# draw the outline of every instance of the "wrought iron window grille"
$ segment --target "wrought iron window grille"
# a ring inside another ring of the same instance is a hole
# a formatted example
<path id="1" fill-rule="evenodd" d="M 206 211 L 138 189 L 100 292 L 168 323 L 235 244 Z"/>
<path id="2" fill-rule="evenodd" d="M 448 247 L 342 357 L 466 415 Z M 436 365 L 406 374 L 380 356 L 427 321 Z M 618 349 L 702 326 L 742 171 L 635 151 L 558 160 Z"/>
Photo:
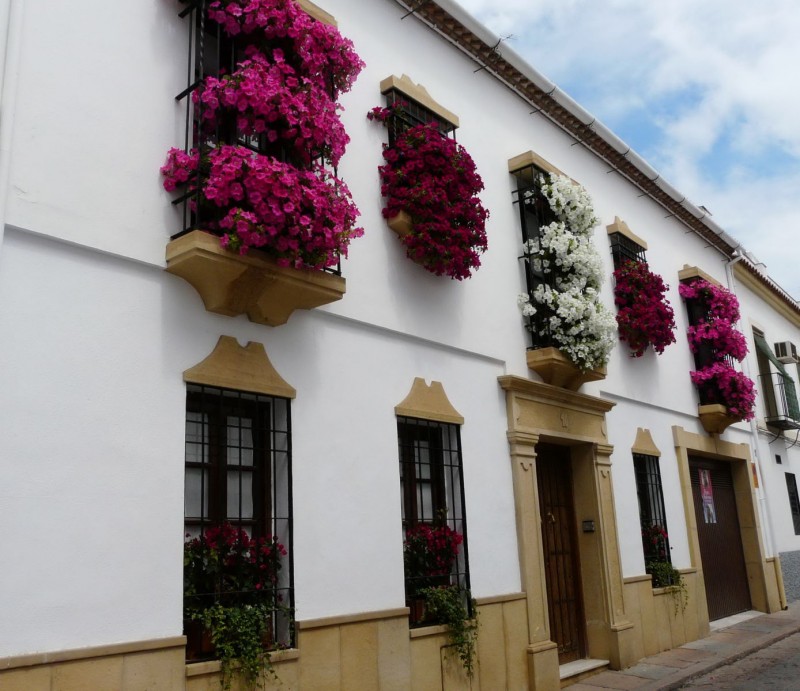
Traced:
<path id="1" fill-rule="evenodd" d="M 470 589 L 469 562 L 460 431 L 459 425 L 401 416 L 397 417 L 403 535 L 413 527 L 423 524 L 433 527 L 446 527 L 462 536 L 463 540 L 449 574 L 421 574 L 405 573 L 406 600 L 410 610 L 411 627 L 431 624 L 414 604 L 418 592 L 421 588 L 455 586 L 462 592 L 464 605 L 470 617 L 474 616 L 471 600 L 467 595 Z"/>
<path id="2" fill-rule="evenodd" d="M 759 372 L 760 391 L 762 392 L 765 408 L 765 423 L 769 426 L 783 431 L 791 429 L 800 429 L 800 405 L 795 381 L 788 373 L 785 364 L 781 362 L 771 349 L 764 336 L 760 331 L 754 330 L 753 335 L 756 348 L 756 355 Z M 778 370 L 773 372 L 772 365 Z"/>
<path id="3" fill-rule="evenodd" d="M 185 122 L 184 151 L 188 153 L 193 147 L 199 151 L 201 163 L 195 176 L 188 181 L 187 191 L 173 200 L 171 204 L 181 207 L 182 218 L 180 231 L 170 237 L 174 240 L 196 229 L 207 230 L 206 225 L 217 217 L 218 211 L 201 202 L 200 185 L 207 165 L 203 163 L 212 149 L 223 144 L 242 146 L 258 154 L 268 155 L 280 161 L 293 163 L 289 149 L 278 142 L 270 142 L 265 134 L 245 134 L 237 128 L 235 112 L 219 118 L 215 127 L 210 127 L 204 115 L 205 107 L 202 100 L 195 105 L 191 96 L 203 83 L 207 76 L 219 77 L 233 72 L 239 62 L 246 59 L 245 52 L 246 44 L 227 35 L 220 24 L 208 18 L 209 0 L 181 0 L 186 5 L 177 15 L 188 22 L 189 33 L 186 88 L 174 97 L 176 101 L 185 103 Z M 341 260 L 335 266 L 322 269 L 328 273 L 341 275 Z M 317 164 L 324 160 L 320 152 L 314 159 Z M 333 173 L 337 175 L 337 167 L 332 167 Z"/>
<path id="4" fill-rule="evenodd" d="M 709 306 L 705 299 L 699 298 L 690 298 L 685 300 L 688 321 L 690 326 L 696 326 L 709 318 Z M 701 370 L 717 361 L 715 349 L 706 343 L 699 345 L 693 355 L 696 370 Z M 698 393 L 701 405 L 720 403 L 721 396 L 716 386 L 712 383 L 697 386 Z M 733 367 L 735 362 L 730 356 L 724 359 Z"/>
<path id="5" fill-rule="evenodd" d="M 659 461 L 658 457 L 649 455 L 633 453 L 633 462 L 642 531 L 642 540 L 645 562 L 652 561 L 665 561 L 671 563 L 671 557 L 668 537 L 664 538 L 661 545 L 653 543 L 646 533 L 654 528 L 661 528 L 668 534 L 667 524 Z"/>
<path id="6" fill-rule="evenodd" d="M 621 233 L 616 232 L 609 235 L 610 245 L 613 262 L 615 270 L 620 268 L 625 260 L 647 263 L 646 256 L 646 250 L 632 239 Z"/>
<path id="7" fill-rule="evenodd" d="M 541 260 L 531 254 L 528 248 L 538 252 L 541 235 L 541 229 L 558 219 L 541 191 L 543 178 L 547 173 L 533 164 L 514 172 L 517 188 L 512 193 L 513 204 L 518 205 L 523 252 L 518 257 L 522 264 L 525 277 L 526 291 L 530 301 L 534 304 L 534 293 L 539 286 L 555 287 L 554 275 L 545 273 Z M 550 330 L 550 317 L 553 313 L 546 305 L 536 305 L 536 314 L 526 317 L 526 328 L 530 334 L 530 345 L 528 349 L 535 349 L 553 346 L 553 340 Z"/>
<path id="8" fill-rule="evenodd" d="M 795 473 L 785 473 L 786 482 L 794 530 L 796 535 L 800 535 L 800 496 L 798 492 Z"/>
<path id="9" fill-rule="evenodd" d="M 384 93 L 387 107 L 393 111 L 388 121 L 389 145 L 392 146 L 400 134 L 413 127 L 433 123 L 441 134 L 446 137 L 456 138 L 456 125 L 446 120 L 413 99 L 393 87 Z"/>
<path id="10" fill-rule="evenodd" d="M 208 386 L 189 384 L 187 390 L 185 458 L 185 532 L 188 537 L 198 537 L 210 529 L 228 523 L 246 532 L 250 538 L 276 538 L 286 551 L 274 590 L 274 607 L 271 612 L 271 628 L 276 646 L 287 647 L 294 645 L 294 599 L 291 418 L 289 399 Z M 246 604 L 258 596 L 257 591 L 235 591 L 220 580 L 213 593 L 198 593 L 195 603 L 186 601 L 185 605 Z"/>

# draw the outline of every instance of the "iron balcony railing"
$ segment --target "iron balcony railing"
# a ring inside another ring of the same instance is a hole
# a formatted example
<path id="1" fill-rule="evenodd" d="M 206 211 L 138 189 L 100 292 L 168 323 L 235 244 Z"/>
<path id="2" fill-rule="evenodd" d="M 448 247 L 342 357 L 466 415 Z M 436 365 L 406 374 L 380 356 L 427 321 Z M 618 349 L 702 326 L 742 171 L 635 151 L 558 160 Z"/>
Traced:
<path id="1" fill-rule="evenodd" d="M 764 398 L 766 412 L 765 421 L 769 426 L 784 430 L 791 429 L 800 429 L 800 407 L 794 380 L 778 372 L 772 372 L 768 374 L 762 374 L 759 378 Z"/>

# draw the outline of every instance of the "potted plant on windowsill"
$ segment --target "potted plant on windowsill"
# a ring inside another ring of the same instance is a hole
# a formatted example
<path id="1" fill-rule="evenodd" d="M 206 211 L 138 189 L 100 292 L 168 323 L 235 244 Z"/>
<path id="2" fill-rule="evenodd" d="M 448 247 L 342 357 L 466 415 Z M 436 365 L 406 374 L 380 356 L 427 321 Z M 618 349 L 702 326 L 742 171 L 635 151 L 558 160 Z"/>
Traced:
<path id="1" fill-rule="evenodd" d="M 256 686 L 266 673 L 273 673 L 269 651 L 277 646 L 274 627 L 278 612 L 286 613 L 279 590 L 279 574 L 286 551 L 282 544 L 274 537 L 251 538 L 245 531 L 227 523 L 209 528 L 199 537 L 187 539 L 184 545 L 184 619 L 187 638 L 187 660 L 220 659 L 222 675 L 221 682 L 224 689 L 229 689 L 234 675 L 238 673 L 248 687 Z"/>
<path id="2" fill-rule="evenodd" d="M 572 390 L 579 388 L 585 382 L 605 378 L 605 366 L 615 342 L 615 318 L 599 299 L 599 291 L 603 278 L 601 261 L 592 240 L 593 230 L 597 223 L 588 193 L 566 176 L 551 174 L 540 178 L 539 186 L 524 193 L 521 204 L 547 204 L 557 219 L 538 229 L 536 237 L 523 243 L 523 255 L 530 266 L 529 273 L 542 278 L 529 292 L 518 296 L 517 303 L 536 342 L 543 346 L 527 350 L 527 365 L 547 383 Z"/>
<path id="3" fill-rule="evenodd" d="M 433 622 L 446 625 L 448 629 L 448 640 L 469 678 L 473 678 L 475 660 L 478 624 L 477 617 L 477 606 L 470 593 L 455 585 L 423 588 L 420 593 L 424 599 L 427 614 Z M 473 613 L 472 618 L 469 614 L 470 608 Z M 469 608 L 466 601 L 470 603 Z"/>
<path id="4" fill-rule="evenodd" d="M 434 122 L 398 129 L 391 144 L 384 145 L 383 154 L 386 163 L 379 168 L 382 183 L 381 190 L 386 202 L 382 213 L 390 228 L 396 232 L 406 249 L 407 256 L 427 270 L 438 276 L 445 275 L 458 280 L 469 278 L 480 266 L 480 256 L 487 248 L 485 224 L 489 214 L 478 197 L 484 187 L 473 160 L 464 147 L 442 133 Z M 367 117 L 389 124 L 397 117 L 396 112 L 408 104 L 398 101 L 390 108 L 373 108 Z"/>

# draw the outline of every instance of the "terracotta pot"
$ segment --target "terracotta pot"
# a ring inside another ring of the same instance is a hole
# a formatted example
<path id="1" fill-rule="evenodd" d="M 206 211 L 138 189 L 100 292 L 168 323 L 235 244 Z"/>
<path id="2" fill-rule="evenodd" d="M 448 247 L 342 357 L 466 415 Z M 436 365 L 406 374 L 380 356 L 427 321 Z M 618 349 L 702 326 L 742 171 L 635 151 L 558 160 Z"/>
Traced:
<path id="1" fill-rule="evenodd" d="M 186 657 L 187 661 L 195 661 L 213 659 L 215 656 L 215 649 L 212 641 L 211 632 L 204 626 L 202 622 L 193 620 L 184 620 L 184 632 L 187 638 L 186 647 Z"/>

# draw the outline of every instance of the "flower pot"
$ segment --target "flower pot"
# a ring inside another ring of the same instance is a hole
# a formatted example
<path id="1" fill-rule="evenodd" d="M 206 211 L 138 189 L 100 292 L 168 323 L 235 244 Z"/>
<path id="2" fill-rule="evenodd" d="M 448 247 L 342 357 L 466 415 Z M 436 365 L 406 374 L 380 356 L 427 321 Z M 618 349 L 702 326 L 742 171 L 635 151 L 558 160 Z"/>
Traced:
<path id="1" fill-rule="evenodd" d="M 555 347 L 549 347 L 527 351 L 527 363 L 529 368 L 540 376 L 545 383 L 572 391 L 576 391 L 586 382 L 603 380 L 606 376 L 606 367 L 583 371 Z"/>
<path id="2" fill-rule="evenodd" d="M 710 434 L 720 434 L 729 426 L 740 420 L 729 415 L 726 407 L 720 404 L 698 405 L 698 414 L 702 425 L 706 432 Z"/>
<path id="3" fill-rule="evenodd" d="M 200 621 L 184 619 L 184 632 L 187 638 L 186 647 L 186 660 L 191 661 L 207 660 L 215 658 L 215 649 L 212 641 L 211 632 Z"/>
<path id="4" fill-rule="evenodd" d="M 387 225 L 401 238 L 410 234 L 413 229 L 413 224 L 411 216 L 403 210 L 396 215 L 388 219 L 387 220 Z"/>
<path id="5" fill-rule="evenodd" d="M 253 322 L 275 326 L 284 324 L 296 309 L 310 309 L 339 300 L 346 291 L 345 278 L 321 271 L 278 266 L 276 262 L 261 252 L 253 251 L 246 255 L 240 255 L 229 251 L 220 246 L 219 238 L 207 232 L 195 230 L 170 242 L 166 249 L 167 271 L 179 276 L 191 284 L 200 295 L 207 311 L 230 316 L 245 314 Z"/>

